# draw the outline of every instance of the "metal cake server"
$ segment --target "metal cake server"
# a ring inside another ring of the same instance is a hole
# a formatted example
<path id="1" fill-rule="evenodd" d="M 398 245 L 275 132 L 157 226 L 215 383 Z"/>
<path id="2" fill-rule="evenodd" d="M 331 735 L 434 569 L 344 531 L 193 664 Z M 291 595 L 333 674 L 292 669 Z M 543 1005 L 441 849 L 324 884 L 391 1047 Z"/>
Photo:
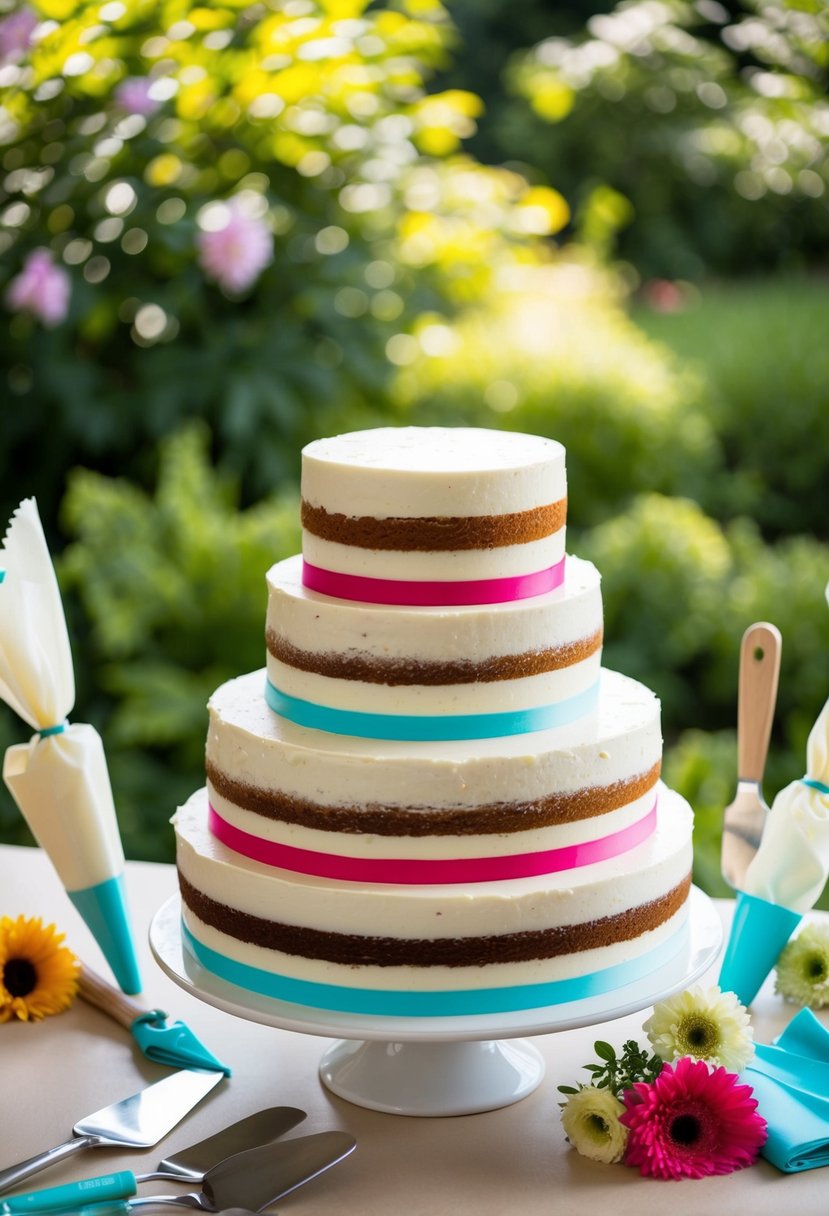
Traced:
<path id="1" fill-rule="evenodd" d="M 201 1183 L 206 1172 L 214 1165 L 232 1155 L 273 1141 L 295 1127 L 307 1117 L 306 1112 L 294 1107 L 280 1106 L 261 1110 L 240 1120 L 199 1142 L 160 1160 L 156 1172 L 137 1176 L 139 1182 L 157 1179 L 176 1179 Z"/>
<path id="2" fill-rule="evenodd" d="M 769 622 L 752 624 L 745 632 L 741 641 L 738 699 L 738 779 L 736 797 L 725 809 L 721 850 L 721 868 L 723 876 L 732 888 L 740 890 L 748 867 L 758 849 L 768 811 L 762 792 L 762 784 L 778 688 L 782 641 L 780 631 Z"/>
<path id="3" fill-rule="evenodd" d="M 181 1070 L 125 1099 L 93 1113 L 75 1124 L 72 1138 L 63 1144 L 0 1171 L 0 1193 L 8 1190 L 40 1170 L 85 1148 L 110 1147 L 126 1147 L 147 1148 L 156 1144 L 192 1110 L 225 1076 L 220 1071 Z"/>
<path id="4" fill-rule="evenodd" d="M 15 1196 L 0 1202 L 0 1216 L 21 1216 L 25 1213 L 62 1214 L 81 1211 L 87 1216 L 112 1216 L 139 1208 L 161 1205 L 184 1207 L 214 1213 L 231 1205 L 241 1205 L 255 1212 L 269 1205 L 329 1168 L 350 1154 L 357 1145 L 354 1137 L 343 1131 L 329 1131 L 259 1146 L 226 1158 L 204 1174 L 201 1191 L 180 1195 L 152 1195 L 132 1199 L 137 1183 L 135 1175 L 127 1171 Z"/>

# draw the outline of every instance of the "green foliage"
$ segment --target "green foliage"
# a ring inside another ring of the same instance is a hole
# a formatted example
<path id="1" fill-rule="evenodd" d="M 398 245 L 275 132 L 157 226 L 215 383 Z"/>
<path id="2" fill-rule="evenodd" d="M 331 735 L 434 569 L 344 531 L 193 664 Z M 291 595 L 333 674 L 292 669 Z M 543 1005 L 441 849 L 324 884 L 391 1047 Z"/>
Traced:
<path id="1" fill-rule="evenodd" d="M 479 167 L 459 154 L 461 140 L 473 130 L 480 102 L 465 90 L 427 93 L 427 78 L 445 60 L 452 29 L 438 0 L 382 7 L 355 0 L 209 8 L 187 0 L 103 6 L 95 0 L 39 0 L 35 7 L 47 21 L 23 62 L 5 66 L 0 290 L 19 272 L 27 253 L 44 245 L 71 275 L 71 305 L 67 322 L 48 331 L 22 313 L 0 330 L 0 356 L 15 409 L 6 413 L 0 459 L 0 509 L 8 513 L 17 502 L 16 476 L 23 464 L 51 532 L 64 470 L 76 463 L 151 484 L 157 439 L 194 416 L 208 420 L 224 466 L 242 476 L 249 501 L 297 474 L 298 449 L 312 436 L 335 429 L 340 416 L 376 418 L 394 371 L 394 343 L 425 307 L 453 311 L 473 294 L 488 291 L 497 269 L 515 260 L 545 256 L 545 238 L 567 221 L 568 211 L 555 191 L 533 188 L 519 175 Z M 275 240 L 273 261 L 247 290 L 235 293 L 210 283 L 199 262 L 198 240 L 220 201 L 232 197 L 269 224 Z M 155 81 L 157 109 L 146 117 L 124 109 L 118 86 L 135 79 Z M 38 462 L 27 459 L 37 443 Z"/>
<path id="2" fill-rule="evenodd" d="M 821 281 L 795 279 L 708 286 L 702 302 L 691 295 L 679 312 L 659 312 L 639 307 L 634 319 L 647 334 L 668 345 L 689 366 L 705 377 L 706 390 L 700 399 L 701 409 L 722 445 L 727 475 L 702 483 L 698 497 L 707 511 L 721 519 L 743 514 L 756 520 L 767 537 L 814 532 L 825 539 L 829 536 L 826 520 L 829 426 L 829 292 Z"/>
<path id="3" fill-rule="evenodd" d="M 657 345 L 646 340 L 624 315 L 612 282 L 586 263 L 560 260 L 556 267 L 532 267 L 509 276 L 496 296 L 487 299 L 449 328 L 442 317 L 423 317 L 419 329 L 422 353 L 401 371 L 395 386 L 403 417 L 425 422 L 467 422 L 553 436 L 567 446 L 569 493 L 568 519 L 577 527 L 602 521 L 628 499 L 634 487 L 670 493 L 702 493 L 705 481 L 719 465 L 718 447 L 713 427 L 699 409 L 699 381 Z"/>
<path id="4" fill-rule="evenodd" d="M 202 783 L 207 700 L 219 682 L 261 665 L 264 651 L 265 572 L 274 561 L 296 550 L 299 542 L 298 507 L 294 495 L 266 500 L 240 511 L 237 490 L 227 477 L 213 473 L 208 460 L 208 434 L 203 427 L 193 426 L 162 444 L 158 485 L 152 498 L 129 483 L 81 470 L 72 476 L 64 507 L 65 523 L 77 540 L 67 548 L 61 562 L 62 585 L 79 598 L 91 627 L 87 649 L 95 668 L 93 684 L 106 698 L 98 713 L 111 770 L 128 855 L 169 858 L 171 845 L 165 824 L 176 804 Z"/>
<path id="5" fill-rule="evenodd" d="M 665 723 L 670 736 L 703 723 L 708 729 L 727 728 L 734 720 L 739 643 L 744 629 L 757 620 L 770 620 L 780 628 L 784 641 L 777 715 L 781 743 L 805 761 L 805 738 L 828 693 L 825 668 L 814 660 L 829 647 L 829 616 L 823 591 L 829 582 L 829 548 L 814 539 L 796 536 L 772 547 L 764 545 L 755 527 L 745 519 L 723 529 L 691 501 L 648 495 L 637 498 L 627 511 L 581 537 L 575 548 L 593 561 L 601 571 L 607 635 L 605 661 L 652 686 L 663 699 Z"/>
<path id="6" fill-rule="evenodd" d="M 626 1040 L 618 1054 L 612 1045 L 604 1041 L 596 1041 L 593 1048 L 601 1063 L 588 1063 L 582 1067 L 591 1074 L 590 1084 L 599 1089 L 608 1089 L 618 1098 L 637 1082 L 651 1083 L 659 1074 L 663 1065 L 661 1058 L 642 1047 L 634 1040 Z M 575 1087 L 559 1084 L 558 1091 L 566 1095 L 578 1092 Z"/>
<path id="7" fill-rule="evenodd" d="M 699 279 L 706 270 L 756 272 L 760 267 L 806 266 L 825 252 L 829 238 L 829 163 L 825 136 L 828 20 L 826 6 L 790 0 L 745 0 L 731 7 L 685 0 L 623 0 L 609 13 L 595 13 L 579 36 L 550 36 L 513 60 L 506 73 L 513 92 L 526 101 L 497 107 L 493 121 L 500 149 L 554 179 L 573 207 L 577 232 L 586 237 L 596 234 L 598 206 L 606 212 L 599 226 L 600 245 L 607 247 L 614 223 L 619 226 L 618 249 L 644 275 Z M 607 187 L 633 205 L 628 215 L 617 206 L 615 218 L 607 213 Z"/>

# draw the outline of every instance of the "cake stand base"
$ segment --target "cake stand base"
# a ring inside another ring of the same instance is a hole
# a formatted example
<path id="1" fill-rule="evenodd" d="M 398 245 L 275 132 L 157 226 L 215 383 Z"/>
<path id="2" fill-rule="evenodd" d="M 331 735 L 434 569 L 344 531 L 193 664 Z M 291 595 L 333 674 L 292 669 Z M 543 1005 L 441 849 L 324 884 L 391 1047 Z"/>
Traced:
<path id="1" fill-rule="evenodd" d="M 546 1067 L 540 1052 L 525 1039 L 464 1042 L 418 1043 L 339 1040 L 322 1055 L 319 1071 L 323 1083 L 335 1094 L 358 1105 L 382 1112 L 413 1116 L 450 1116 L 478 1113 L 507 1106 L 529 1095 L 542 1081 Z"/>

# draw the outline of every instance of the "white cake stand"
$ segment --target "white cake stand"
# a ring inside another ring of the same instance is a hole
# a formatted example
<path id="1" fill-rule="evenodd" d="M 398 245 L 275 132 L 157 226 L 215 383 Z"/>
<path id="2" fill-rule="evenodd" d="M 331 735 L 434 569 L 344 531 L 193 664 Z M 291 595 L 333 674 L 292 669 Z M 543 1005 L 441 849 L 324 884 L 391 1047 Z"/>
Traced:
<path id="1" fill-rule="evenodd" d="M 173 896 L 157 911 L 150 928 L 150 943 L 154 956 L 166 974 L 192 995 L 237 1017 L 277 1027 L 338 1040 L 322 1054 L 319 1070 L 322 1081 L 332 1092 L 356 1104 L 388 1113 L 421 1116 L 445 1116 L 478 1113 L 512 1104 L 535 1090 L 544 1077 L 544 1059 L 535 1047 L 519 1036 L 551 1033 L 613 1020 L 647 1007 L 687 987 L 713 964 L 722 944 L 722 931 L 719 917 L 710 899 L 695 886 L 691 892 L 687 938 L 671 962 L 639 981 L 595 998 L 513 1013 L 428 1018 L 357 1015 L 317 1009 L 268 998 L 227 983 L 203 968 L 182 943 L 179 896 Z"/>

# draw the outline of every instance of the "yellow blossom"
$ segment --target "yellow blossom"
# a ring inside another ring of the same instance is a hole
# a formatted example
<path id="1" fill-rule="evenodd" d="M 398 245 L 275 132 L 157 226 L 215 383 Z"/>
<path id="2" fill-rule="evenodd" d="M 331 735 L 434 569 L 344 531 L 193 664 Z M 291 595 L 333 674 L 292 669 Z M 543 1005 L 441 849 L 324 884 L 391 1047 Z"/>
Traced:
<path id="1" fill-rule="evenodd" d="M 57 933 L 54 925 L 44 925 L 41 919 L 19 916 L 14 920 L 8 917 L 0 918 L 0 1023 L 16 1018 L 24 1021 L 40 1019 L 68 1008 L 77 992 L 79 962 L 67 947 L 62 945 L 65 935 Z"/>

